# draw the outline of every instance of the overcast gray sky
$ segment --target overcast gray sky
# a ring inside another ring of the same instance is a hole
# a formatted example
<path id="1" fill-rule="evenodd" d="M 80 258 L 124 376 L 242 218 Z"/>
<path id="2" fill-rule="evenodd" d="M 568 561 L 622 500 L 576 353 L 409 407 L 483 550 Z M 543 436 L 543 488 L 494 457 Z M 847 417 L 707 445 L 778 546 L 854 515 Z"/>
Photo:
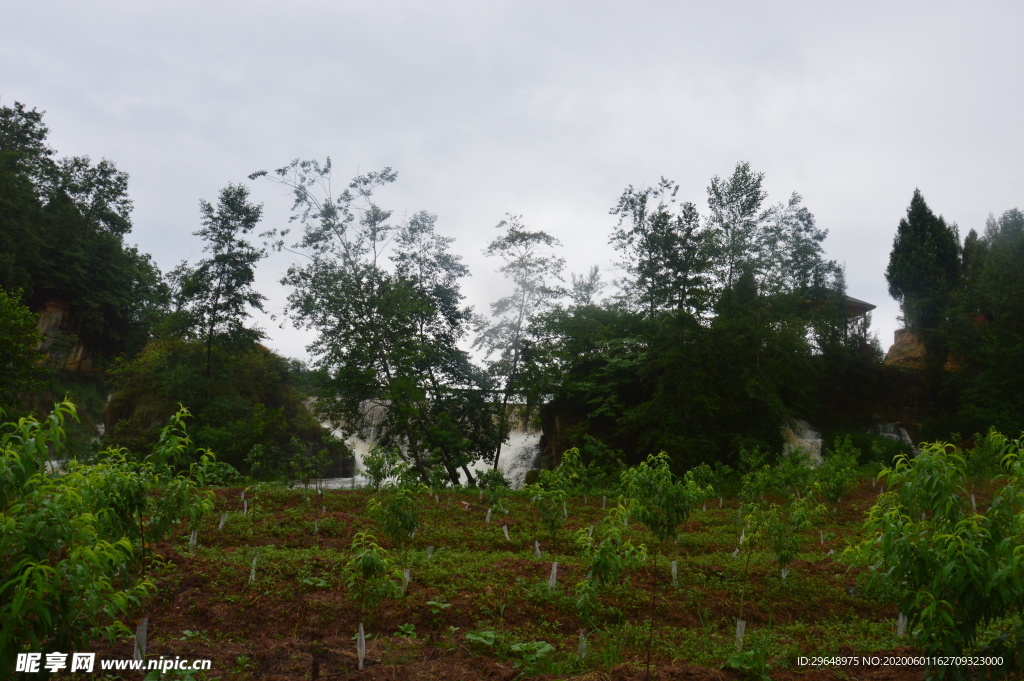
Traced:
<path id="1" fill-rule="evenodd" d="M 286 2 L 0 1 L 0 104 L 22 103 L 44 110 L 58 154 L 109 158 L 130 175 L 135 242 L 166 271 L 183 259 L 201 255 L 198 203 L 258 169 L 274 169 L 296 158 L 333 157 L 336 181 L 390 165 L 400 177 L 383 201 L 402 215 L 424 209 L 438 215 L 438 230 L 451 236 L 473 273 L 464 285 L 468 301 L 481 311 L 502 292 L 502 282 L 481 252 L 506 212 L 522 214 L 524 223 L 560 238 L 570 270 L 582 272 L 595 263 L 608 273 L 615 257 L 606 240 L 616 221 L 607 212 L 627 185 L 654 184 L 662 175 L 681 183 L 681 197 L 705 207 L 709 177 L 730 174 L 739 160 L 764 173 L 770 204 L 785 200 L 795 189 L 829 234 L 825 250 L 846 267 L 849 294 L 878 305 L 873 327 L 888 348 L 899 311 L 887 293 L 884 272 L 895 229 L 917 186 L 932 209 L 966 231 L 983 228 L 987 214 L 1024 206 L 1024 89 L 1024 2 L 703 2 Z M 256 183 L 253 195 L 266 206 L 265 226 L 281 226 L 288 217 L 289 201 L 278 186 Z M 279 312 L 288 292 L 277 283 L 289 260 L 280 255 L 260 266 L 259 285 Z M 305 357 L 306 335 L 263 319 L 272 347 L 290 356 Z"/>

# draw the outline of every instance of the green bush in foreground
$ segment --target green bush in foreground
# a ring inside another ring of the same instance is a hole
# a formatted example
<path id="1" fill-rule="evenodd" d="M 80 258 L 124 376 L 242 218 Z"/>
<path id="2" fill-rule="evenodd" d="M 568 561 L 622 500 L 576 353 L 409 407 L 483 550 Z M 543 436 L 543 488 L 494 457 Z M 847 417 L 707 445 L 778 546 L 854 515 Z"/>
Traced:
<path id="1" fill-rule="evenodd" d="M 30 417 L 0 425 L 0 622 L 0 678 L 10 678 L 17 652 L 67 652 L 79 649 L 95 637 L 113 638 L 128 631 L 119 619 L 154 591 L 154 583 L 144 576 L 140 550 L 146 541 L 161 541 L 181 520 L 188 520 L 194 529 L 202 514 L 212 508 L 211 493 L 199 492 L 197 482 L 206 466 L 213 463 L 213 455 L 206 453 L 184 473 L 176 473 L 172 462 L 191 446 L 181 423 L 188 412 L 181 410 L 165 428 L 152 455 L 141 463 L 130 460 L 121 449 L 101 453 L 95 466 L 69 462 L 65 473 L 54 472 L 49 465 L 51 449 L 59 452 L 63 445 L 65 421 L 77 417 L 73 403 L 59 403 L 43 424 Z"/>
<path id="2" fill-rule="evenodd" d="M 899 456 L 892 468 L 881 471 L 889 491 L 881 495 L 865 521 L 866 537 L 859 546 L 846 552 L 853 563 L 867 568 L 865 579 L 868 590 L 898 605 L 917 646 L 928 655 L 959 655 L 973 647 L 985 625 L 1002 620 L 1005 625 L 995 645 L 986 654 L 1003 655 L 1006 667 L 1021 669 L 1024 646 L 1024 497 L 1024 470 L 1020 441 L 1006 443 L 1001 456 L 1003 469 L 1009 472 L 1005 486 L 994 494 L 990 507 L 983 512 L 973 512 L 964 486 L 968 468 L 964 458 L 952 445 L 930 444 L 913 459 Z M 946 666 L 928 669 L 929 678 L 941 678 L 947 674 L 962 675 L 964 670 Z"/>

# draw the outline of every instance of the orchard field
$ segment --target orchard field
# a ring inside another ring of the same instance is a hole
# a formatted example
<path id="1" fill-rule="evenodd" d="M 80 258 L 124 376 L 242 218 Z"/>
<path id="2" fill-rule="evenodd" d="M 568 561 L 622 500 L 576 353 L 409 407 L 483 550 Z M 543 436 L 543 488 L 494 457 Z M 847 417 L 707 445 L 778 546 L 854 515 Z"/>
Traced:
<path id="1" fill-rule="evenodd" d="M 719 495 L 699 486 L 683 522 L 659 540 L 624 496 L 575 493 L 545 498 L 541 488 L 519 492 L 382 487 L 381 491 L 318 491 L 268 486 L 217 488 L 213 511 L 198 525 L 197 546 L 190 550 L 188 533 L 155 547 L 158 593 L 137 611 L 149 619 L 148 654 L 213 659 L 212 671 L 205 678 L 252 679 L 644 679 L 658 679 L 711 678 L 917 679 L 926 676 L 923 666 L 799 665 L 799 657 L 908 656 L 923 652 L 899 626 L 899 606 L 869 596 L 853 548 L 864 542 L 866 516 L 883 493 L 888 478 L 856 477 L 830 500 L 812 491 L 815 475 L 785 465 L 763 469 L 761 484 L 774 488 L 762 496 L 757 476 L 747 476 L 737 495 Z M 986 512 L 1004 482 L 965 484 L 959 506 Z M 997 616 L 980 628 L 975 653 L 1021 622 Z M 364 669 L 360 672 L 355 635 L 362 620 L 367 636 Z M 106 649 L 111 657 L 131 655 L 130 641 Z M 741 652 L 737 652 L 737 618 L 746 621 Z M 380 558 L 382 573 L 362 567 Z M 654 458 L 647 473 L 660 471 Z M 552 562 L 559 563 L 552 586 Z"/>

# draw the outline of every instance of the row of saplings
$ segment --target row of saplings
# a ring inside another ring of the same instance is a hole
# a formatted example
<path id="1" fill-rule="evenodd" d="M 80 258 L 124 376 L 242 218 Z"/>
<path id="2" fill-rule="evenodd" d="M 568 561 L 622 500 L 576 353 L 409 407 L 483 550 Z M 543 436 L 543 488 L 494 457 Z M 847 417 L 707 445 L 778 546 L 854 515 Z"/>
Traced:
<path id="1" fill-rule="evenodd" d="M 119 448 L 102 452 L 91 465 L 69 461 L 60 472 L 51 462 L 63 445 L 65 419 L 75 417 L 74 406 L 64 402 L 43 423 L 30 418 L 0 425 L 0 656 L 0 678 L 11 678 L 17 652 L 68 652 L 100 636 L 111 638 L 130 633 L 119 619 L 152 594 L 155 585 L 145 574 L 144 545 L 166 539 L 184 522 L 194 534 L 202 517 L 213 508 L 213 493 L 199 489 L 223 476 L 213 454 L 193 447 L 184 428 L 185 409 L 173 416 L 150 455 L 138 458 Z M 927 445 L 914 457 L 900 457 L 877 477 L 884 490 L 866 519 L 864 540 L 845 555 L 853 565 L 864 566 L 868 589 L 899 606 L 902 623 L 926 655 L 958 655 L 972 649 L 981 629 L 1000 621 L 1004 631 L 983 651 L 1003 664 L 985 669 L 994 674 L 1024 667 L 1024 470 L 1020 440 L 1010 441 L 993 431 L 965 455 L 948 445 Z M 602 591 L 625 571 L 647 560 L 665 560 L 682 523 L 693 509 L 711 499 L 723 470 L 702 465 L 680 477 L 673 474 L 664 453 L 621 473 L 620 500 L 597 527 L 577 534 L 588 575 L 576 588 L 576 604 L 583 620 L 593 622 Z M 814 474 L 788 457 L 778 466 L 759 465 L 743 477 L 740 551 L 760 540 L 772 547 L 783 569 L 798 549 L 798 536 L 822 509 L 813 499 L 837 501 L 856 480 L 856 450 L 842 442 Z M 598 476 L 572 449 L 558 469 L 542 473 L 539 483 L 526 488 L 553 543 L 568 514 L 567 501 L 571 495 L 590 492 Z M 364 612 L 408 583 L 408 573 L 396 575 L 387 552 L 368 534 L 358 534 L 346 570 L 349 588 Z M 418 525 L 423 493 L 398 469 L 391 484 L 371 500 L 367 510 L 405 559 Z M 1003 478 L 986 510 L 978 511 L 971 482 L 981 470 Z M 655 540 L 651 548 L 629 542 L 624 531 L 630 517 L 646 526 Z M 790 489 L 790 503 L 759 509 L 765 491 Z M 507 491 L 495 486 L 488 489 L 490 507 L 500 509 Z M 942 664 L 929 671 L 938 677 L 961 668 Z M 742 653 L 742 601 L 738 626 L 738 656 Z M 652 584 L 652 612 L 658 585 Z"/>
<path id="2" fill-rule="evenodd" d="M 862 543 L 843 552 L 849 564 L 864 567 L 866 591 L 899 606 L 899 634 L 910 633 L 916 646 L 927 656 L 962 656 L 972 650 L 998 662 L 983 669 L 994 678 L 1024 667 L 1024 469 L 1020 440 L 1009 440 L 995 431 L 976 440 L 976 446 L 965 454 L 947 444 L 927 444 L 914 456 L 900 455 L 871 482 L 882 491 L 866 519 Z M 683 523 L 697 506 L 706 505 L 730 471 L 702 464 L 679 478 L 671 470 L 669 457 L 664 452 L 622 472 L 617 489 L 620 498 L 600 523 L 576 534 L 587 576 L 575 586 L 575 605 L 582 620 L 595 626 L 600 594 L 625 572 L 651 560 L 657 576 L 659 560 L 666 560 L 673 584 L 676 580 L 676 561 L 669 555 Z M 726 664 L 740 669 L 765 668 L 764 651 L 743 650 L 743 606 L 750 561 L 754 548 L 771 548 L 784 578 L 806 532 L 826 508 L 820 501 L 837 502 L 857 483 L 857 451 L 848 440 L 839 440 L 821 467 L 812 470 L 798 453 L 772 465 L 746 457 L 750 471 L 742 478 L 738 519 L 743 529 L 734 556 L 747 552 L 736 629 L 736 652 Z M 413 537 L 418 529 L 424 492 L 431 494 L 400 462 L 383 463 L 370 457 L 377 493 L 367 506 L 368 514 L 400 553 L 405 567 Z M 559 531 L 568 516 L 569 497 L 594 493 L 601 476 L 593 466 L 584 466 L 577 450 L 567 451 L 559 468 L 541 472 L 539 482 L 524 488 L 555 548 Z M 347 583 L 362 612 L 376 606 L 385 597 L 406 591 L 410 569 L 395 570 L 388 553 L 367 533 L 357 534 L 346 571 Z M 981 479 L 1001 478 L 988 509 L 979 512 L 973 486 Z M 966 675 L 968 666 L 947 661 L 926 666 L 928 678 Z M 630 518 L 645 526 L 654 539 L 650 548 L 626 538 Z M 498 485 L 481 491 L 491 510 L 503 512 L 508 490 Z M 1004 623 L 1001 634 L 981 651 L 973 646 L 981 630 L 994 621 Z M 653 618 L 659 585 L 652 580 L 647 655 L 649 669 L 655 623 Z M 767 492 L 782 492 L 789 497 L 784 506 L 764 501 Z M 357 638 L 360 667 L 366 654 L 362 621 Z M 554 588 L 558 563 L 553 561 L 549 585 Z"/>

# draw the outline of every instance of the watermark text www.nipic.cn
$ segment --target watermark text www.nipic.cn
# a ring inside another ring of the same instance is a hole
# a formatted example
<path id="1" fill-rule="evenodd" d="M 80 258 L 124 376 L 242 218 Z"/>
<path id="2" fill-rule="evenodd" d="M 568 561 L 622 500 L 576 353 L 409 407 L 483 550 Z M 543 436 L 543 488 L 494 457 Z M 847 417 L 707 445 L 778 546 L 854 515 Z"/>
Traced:
<path id="1" fill-rule="evenodd" d="M 96 668 L 96 653 L 65 653 L 55 652 L 46 654 L 38 653 L 21 653 L 17 654 L 15 671 L 27 673 L 57 672 L 62 671 L 93 673 Z M 172 658 L 162 657 L 147 660 L 125 659 L 100 659 L 98 668 L 103 671 L 139 671 L 156 670 L 163 672 L 174 670 L 185 670 L 202 671 L 211 669 L 211 661 L 207 659 L 183 659 L 179 656 Z"/>

